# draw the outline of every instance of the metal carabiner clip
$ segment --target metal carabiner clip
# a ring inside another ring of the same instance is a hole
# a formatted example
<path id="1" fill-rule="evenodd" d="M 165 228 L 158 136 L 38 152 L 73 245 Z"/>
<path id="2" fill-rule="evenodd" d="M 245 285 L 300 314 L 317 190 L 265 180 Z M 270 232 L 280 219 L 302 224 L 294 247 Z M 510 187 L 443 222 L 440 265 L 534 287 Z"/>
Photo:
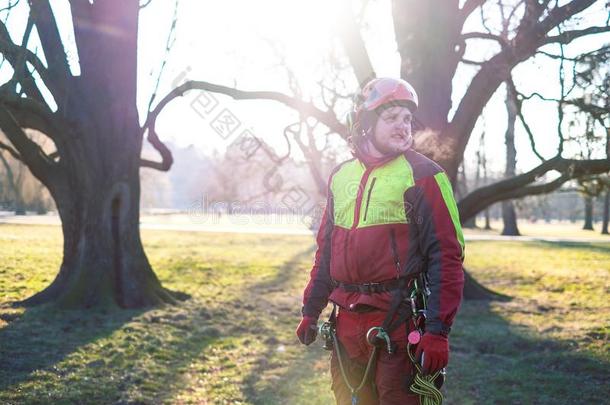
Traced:
<path id="1" fill-rule="evenodd" d="M 366 338 L 368 344 L 372 346 L 376 346 L 372 339 L 382 339 L 385 341 L 388 353 L 389 354 L 393 354 L 392 344 L 389 336 L 385 330 L 381 327 L 372 327 L 367 331 Z M 371 333 L 377 330 L 377 334 L 371 338 Z"/>

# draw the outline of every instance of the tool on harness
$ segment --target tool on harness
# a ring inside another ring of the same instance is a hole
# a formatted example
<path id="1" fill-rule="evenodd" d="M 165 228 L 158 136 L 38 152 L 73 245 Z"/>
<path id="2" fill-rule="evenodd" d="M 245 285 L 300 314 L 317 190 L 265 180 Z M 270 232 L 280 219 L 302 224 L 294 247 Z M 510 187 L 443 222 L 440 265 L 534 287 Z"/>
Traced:
<path id="1" fill-rule="evenodd" d="M 352 399 L 350 404 L 357 405 L 358 403 L 358 393 L 366 384 L 368 380 L 374 364 L 377 358 L 378 346 L 374 346 L 373 350 L 369 357 L 365 371 L 361 381 L 357 387 L 352 386 L 350 383 L 346 373 L 341 352 L 341 348 L 337 338 L 336 329 L 336 305 L 333 304 L 333 309 L 328 321 L 322 323 L 319 328 L 319 332 L 324 340 L 324 349 L 329 350 L 335 350 L 336 355 L 341 373 L 346 386 L 350 391 Z"/>
<path id="2" fill-rule="evenodd" d="M 323 348 L 328 351 L 332 351 L 334 346 L 333 337 L 335 333 L 335 323 L 336 322 L 329 320 L 322 323 L 319 327 L 319 333 L 323 341 Z"/>
<path id="3" fill-rule="evenodd" d="M 391 292 L 393 296 L 392 304 L 381 327 L 373 327 L 367 332 L 366 339 L 373 348 L 369 357 L 363 377 L 357 387 L 352 386 L 346 374 L 343 357 L 336 333 L 336 305 L 333 304 L 333 309 L 328 320 L 320 325 L 319 331 L 324 340 L 324 348 L 330 351 L 334 348 L 344 383 L 352 395 L 352 405 L 358 405 L 358 394 L 368 381 L 374 368 L 373 365 L 376 361 L 379 349 L 384 346 L 390 355 L 395 352 L 395 345 L 391 342 L 390 333 L 398 327 L 408 321 L 412 315 L 410 308 L 405 308 L 409 304 L 406 293 L 406 288 L 410 281 L 419 274 L 419 272 L 385 282 L 360 284 L 336 283 L 338 287 L 350 291 L 356 291 L 370 294 L 385 291 Z"/>
<path id="4" fill-rule="evenodd" d="M 367 343 L 372 346 L 377 346 L 379 340 L 383 340 L 386 344 L 387 351 L 390 355 L 394 353 L 394 347 L 391 341 L 388 333 L 381 327 L 372 327 L 367 331 L 366 338 Z M 374 335 L 372 335 L 373 332 L 378 332 Z"/>

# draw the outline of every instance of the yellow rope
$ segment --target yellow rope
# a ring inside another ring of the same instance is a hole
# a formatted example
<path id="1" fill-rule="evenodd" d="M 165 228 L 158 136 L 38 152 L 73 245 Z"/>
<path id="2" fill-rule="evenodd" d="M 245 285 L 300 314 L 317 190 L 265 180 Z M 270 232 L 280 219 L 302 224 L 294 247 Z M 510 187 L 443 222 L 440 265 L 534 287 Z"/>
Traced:
<path id="1" fill-rule="evenodd" d="M 421 405 L 441 405 L 443 401 L 443 395 L 434 383 L 437 377 L 441 374 L 440 370 L 431 375 L 424 374 L 420 366 L 414 358 L 411 352 L 410 342 L 408 345 L 407 351 L 410 358 L 417 371 L 413 382 L 410 387 L 410 390 L 416 394 L 420 395 Z"/>

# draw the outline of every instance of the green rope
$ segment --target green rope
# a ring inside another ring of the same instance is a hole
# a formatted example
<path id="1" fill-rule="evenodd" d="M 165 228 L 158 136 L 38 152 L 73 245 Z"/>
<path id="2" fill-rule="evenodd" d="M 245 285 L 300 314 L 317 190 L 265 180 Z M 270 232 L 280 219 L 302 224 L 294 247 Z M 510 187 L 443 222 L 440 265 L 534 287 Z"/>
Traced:
<path id="1" fill-rule="evenodd" d="M 369 358 L 363 377 L 358 387 L 354 388 L 350 383 L 346 374 L 341 356 L 339 344 L 334 330 L 331 331 L 339 365 L 342 376 L 346 385 L 349 389 L 351 393 L 352 397 L 352 405 L 356 405 L 358 401 L 358 393 L 364 386 L 368 378 L 372 365 L 375 361 L 377 353 L 377 347 L 375 346 L 372 351 Z"/>
<path id="2" fill-rule="evenodd" d="M 411 344 L 409 343 L 407 347 L 407 351 L 410 359 L 415 367 L 417 371 L 413 382 L 410 387 L 410 390 L 416 394 L 420 395 L 421 405 L 441 405 L 443 401 L 443 395 L 434 383 L 435 379 L 441 374 L 440 370 L 431 375 L 424 374 L 420 366 L 411 353 Z"/>

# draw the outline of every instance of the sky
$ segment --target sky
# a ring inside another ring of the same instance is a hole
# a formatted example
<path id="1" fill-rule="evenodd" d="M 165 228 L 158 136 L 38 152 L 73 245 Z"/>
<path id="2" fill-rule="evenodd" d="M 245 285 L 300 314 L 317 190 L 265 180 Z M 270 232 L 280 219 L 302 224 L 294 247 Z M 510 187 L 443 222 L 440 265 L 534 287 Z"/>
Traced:
<path id="1" fill-rule="evenodd" d="M 179 0 L 177 12 L 177 23 L 170 52 L 166 53 L 165 46 L 175 10 L 175 2 L 171 0 L 154 0 L 140 13 L 139 44 L 139 72 L 138 93 L 141 122 L 145 119 L 148 104 L 163 60 L 168 59 L 159 83 L 157 101 L 171 89 L 189 79 L 202 80 L 246 90 L 272 90 L 290 93 L 286 70 L 281 61 L 292 70 L 303 92 L 303 98 L 316 97 L 318 81 L 332 76 L 328 66 L 323 63 L 331 52 L 345 60 L 340 45 L 332 33 L 341 20 L 341 11 L 336 7 L 340 2 L 273 0 L 260 1 L 230 0 L 215 2 L 196 0 Z M 181 146 L 194 145 L 205 154 L 221 152 L 245 131 L 249 131 L 274 147 L 281 156 L 287 149 L 282 133 L 284 127 L 298 119 L 296 112 L 273 101 L 235 101 L 226 96 L 190 92 L 166 106 L 157 122 L 157 131 L 161 139 Z M 390 0 L 374 0 L 367 3 L 364 15 L 364 39 L 377 76 L 398 76 L 400 61 L 394 41 Z M 466 166 L 472 166 L 481 131 L 486 132 L 486 153 L 490 170 L 502 172 L 504 164 L 504 132 L 506 128 L 505 95 L 502 86 L 492 98 L 474 130 L 466 154 Z M 557 64 L 544 57 L 537 57 L 515 68 L 516 85 L 524 94 L 536 91 L 551 97 L 558 97 Z M 556 149 L 556 106 L 532 100 L 528 104 L 525 113 L 534 132 L 549 134 L 539 139 L 538 148 L 545 157 L 552 157 Z M 78 74 L 77 52 L 74 46 L 67 0 L 50 0 L 69 56 L 73 73 Z M 518 170 L 527 170 L 539 162 L 530 150 L 528 138 L 521 126 L 517 125 Z M 610 35 L 604 34 L 574 41 L 566 50 L 567 55 L 593 49 L 610 40 Z M 466 58 L 478 60 L 497 52 L 497 46 L 491 41 L 469 41 Z M 458 103 L 475 71 L 472 66 L 461 66 L 454 80 L 454 107 Z M 27 15 L 27 5 L 21 5 L 11 15 L 8 26 L 13 38 L 20 38 Z M 233 116 L 235 125 L 231 134 L 213 130 L 221 113 L 226 115 L 227 111 Z M 585 20 L 603 24 L 606 15 L 602 8 L 584 15 Z M 467 22 L 466 30 L 481 31 L 479 14 L 475 13 Z M 357 82 L 349 70 L 344 75 L 347 91 L 356 91 Z M 342 142 L 335 136 L 331 141 L 347 154 Z M 0 79 L 11 73 L 5 66 L 0 69 Z M 545 51 L 559 53 L 559 46 L 548 46 Z M 349 105 L 343 104 L 339 116 L 348 111 Z M 492 9 L 486 15 L 492 19 L 498 16 Z M 30 46 L 37 47 L 38 39 L 34 35 Z"/>

